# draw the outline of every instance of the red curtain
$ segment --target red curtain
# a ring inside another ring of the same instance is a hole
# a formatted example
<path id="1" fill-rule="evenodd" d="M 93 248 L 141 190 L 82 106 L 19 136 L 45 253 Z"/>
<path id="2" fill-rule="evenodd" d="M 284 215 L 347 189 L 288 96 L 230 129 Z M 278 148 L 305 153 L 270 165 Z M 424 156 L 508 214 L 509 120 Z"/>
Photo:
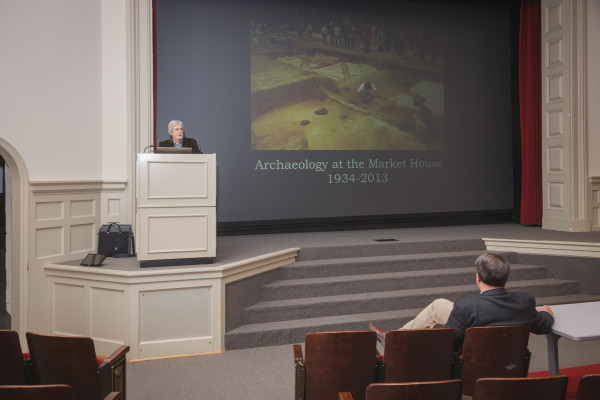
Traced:
<path id="1" fill-rule="evenodd" d="M 541 13 L 540 0 L 522 0 L 521 7 L 519 45 L 519 84 L 521 139 L 522 165 L 521 214 L 521 224 L 530 225 L 542 225 L 542 174 L 541 167 L 542 163 L 541 134 Z"/>

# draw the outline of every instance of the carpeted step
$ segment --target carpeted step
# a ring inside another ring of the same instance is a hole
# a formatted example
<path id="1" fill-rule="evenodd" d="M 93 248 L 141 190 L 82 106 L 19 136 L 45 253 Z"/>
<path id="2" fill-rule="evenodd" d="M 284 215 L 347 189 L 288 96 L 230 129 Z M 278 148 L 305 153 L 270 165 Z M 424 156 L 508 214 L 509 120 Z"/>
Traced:
<path id="1" fill-rule="evenodd" d="M 409 242 L 397 241 L 392 237 L 374 237 L 372 242 L 359 245 L 311 247 L 302 248 L 299 253 L 297 259 L 299 261 L 322 259 L 349 258 L 382 255 L 395 255 L 440 252 L 473 251 L 478 250 L 482 252 L 486 249 L 484 243 L 481 239 L 443 240 L 421 241 Z"/>
<path id="2" fill-rule="evenodd" d="M 311 318 L 244 325 L 228 332 L 225 336 L 226 347 L 228 350 L 273 345 L 300 343 L 304 342 L 306 334 L 312 332 L 351 330 L 368 330 L 368 321 L 374 321 L 378 324 L 385 320 L 386 325 L 399 327 L 416 316 L 421 309 L 406 309 L 375 313 L 356 314 L 331 316 L 322 318 Z"/>
<path id="3" fill-rule="evenodd" d="M 475 250 L 473 251 L 462 251 L 443 253 L 413 254 L 405 255 L 400 254 L 381 256 L 367 256 L 355 258 L 333 258 L 320 260 L 300 261 L 281 267 L 278 272 L 280 279 L 299 279 L 323 277 L 366 274 L 386 272 L 417 271 L 436 269 L 464 267 L 473 267 L 476 259 L 483 251 Z M 512 263 L 516 261 L 516 253 L 502 252 L 502 256 Z"/>
<path id="4" fill-rule="evenodd" d="M 263 297 L 264 301 L 347 294 L 380 291 L 387 291 L 431 287 L 464 285 L 473 283 L 474 277 L 474 268 L 470 266 L 463 268 L 453 268 L 419 271 L 397 272 L 389 272 L 373 274 L 356 275 L 280 280 L 263 286 Z M 547 267 L 535 265 L 522 265 L 516 264 L 511 266 L 511 281 L 541 279 L 547 278 Z"/>
<path id="5" fill-rule="evenodd" d="M 375 291 L 363 293 L 281 300 L 265 301 L 250 306 L 244 309 L 244 319 L 248 324 L 266 322 L 350 314 L 358 312 L 364 313 L 379 312 L 389 310 L 413 308 L 421 308 L 428 304 L 435 299 L 441 297 L 453 300 L 478 293 L 475 284 L 466 285 L 437 287 L 424 289 L 410 289 L 379 292 Z M 514 290 L 526 291 L 537 297 L 541 297 L 553 295 L 566 295 L 578 293 L 579 289 L 579 283 L 575 281 L 541 279 L 512 282 L 507 288 Z"/>
<path id="6" fill-rule="evenodd" d="M 572 280 L 547 279 L 541 280 L 511 281 L 510 279 L 506 286 L 507 290 L 527 292 L 534 296 L 536 299 L 554 296 L 565 296 L 579 294 L 580 292 L 580 282 Z"/>

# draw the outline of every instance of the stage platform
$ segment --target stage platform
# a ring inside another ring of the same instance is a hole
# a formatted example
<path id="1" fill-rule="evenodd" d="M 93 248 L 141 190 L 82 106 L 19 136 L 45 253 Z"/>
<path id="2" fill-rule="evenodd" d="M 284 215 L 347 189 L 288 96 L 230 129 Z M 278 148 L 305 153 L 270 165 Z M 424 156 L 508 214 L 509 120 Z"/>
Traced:
<path id="1" fill-rule="evenodd" d="M 577 233 L 549 231 L 540 228 L 513 224 L 487 224 L 364 230 L 218 236 L 215 263 L 183 266 L 141 268 L 136 258 L 107 258 L 101 267 L 81 267 L 77 261 L 46 265 L 49 303 L 48 329 L 51 333 L 92 336 L 100 353 L 109 353 L 117 345 L 126 344 L 131 346 L 130 359 L 141 359 L 195 353 L 221 352 L 225 350 L 226 285 L 292 264 L 303 251 L 326 251 L 357 246 L 384 246 L 391 243 L 421 243 L 425 250 L 428 243 L 450 240 L 484 240 L 487 250 L 508 251 L 529 254 L 559 255 L 600 258 L 600 232 Z"/>

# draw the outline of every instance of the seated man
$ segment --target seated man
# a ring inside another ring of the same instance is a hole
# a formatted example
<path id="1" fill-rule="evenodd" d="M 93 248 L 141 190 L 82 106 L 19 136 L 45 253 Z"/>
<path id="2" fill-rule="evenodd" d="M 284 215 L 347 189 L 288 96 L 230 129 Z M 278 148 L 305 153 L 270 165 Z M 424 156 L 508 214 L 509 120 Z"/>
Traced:
<path id="1" fill-rule="evenodd" d="M 448 300 L 442 299 L 435 300 L 418 314 L 416 318 L 404 325 L 401 329 L 446 328 L 453 328 L 455 332 L 455 348 L 461 349 L 466 329 L 470 327 L 484 326 L 517 325 L 530 325 L 532 334 L 545 334 L 550 332 L 554 321 L 553 314 L 547 304 L 536 309 L 534 297 L 528 293 L 520 292 L 508 292 L 504 287 L 509 277 L 510 265 L 501 256 L 494 253 L 485 253 L 478 257 L 475 263 L 476 273 L 476 283 L 480 290 L 480 294 L 459 300 L 454 303 Z M 370 328 L 377 333 L 378 338 L 383 344 L 387 331 L 377 328 L 371 321 Z"/>
<path id="2" fill-rule="evenodd" d="M 192 153 L 199 154 L 203 154 L 199 147 L 196 140 L 192 138 L 185 138 L 183 123 L 178 120 L 171 120 L 168 125 L 168 131 L 170 138 L 166 140 L 159 142 L 158 147 L 192 148 Z"/>

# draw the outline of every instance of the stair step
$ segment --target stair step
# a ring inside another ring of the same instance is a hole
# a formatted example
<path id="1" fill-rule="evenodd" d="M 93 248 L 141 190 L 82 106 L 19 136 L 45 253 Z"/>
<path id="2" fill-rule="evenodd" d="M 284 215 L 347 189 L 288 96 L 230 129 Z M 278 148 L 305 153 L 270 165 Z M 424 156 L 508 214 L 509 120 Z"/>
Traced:
<path id="1" fill-rule="evenodd" d="M 379 321 L 383 319 L 397 321 L 406 321 L 397 325 L 398 327 L 413 318 L 421 310 L 417 309 L 406 309 L 385 312 L 330 316 L 325 318 L 311 318 L 279 321 L 264 323 L 248 324 L 227 332 L 225 339 L 227 349 L 235 349 L 261 346 L 283 344 L 303 343 L 307 333 L 314 332 L 354 330 L 368 330 L 368 321 Z"/>
<path id="2" fill-rule="evenodd" d="M 470 266 L 461 268 L 449 268 L 441 270 L 410 271 L 404 272 L 390 272 L 371 274 L 280 280 L 263 286 L 264 300 L 275 300 L 357 293 L 377 291 L 385 291 L 405 289 L 423 288 L 431 286 L 452 286 L 472 283 L 474 279 L 474 268 Z M 511 281 L 522 280 L 541 279 L 547 277 L 547 268 L 536 265 L 522 265 L 516 264 L 511 266 Z"/>
<path id="3" fill-rule="evenodd" d="M 376 272 L 390 272 L 413 271 L 462 267 L 473 267 L 476 259 L 484 251 L 476 250 L 474 251 L 460 251 L 449 253 L 433 253 L 423 254 L 367 256 L 356 258 L 332 258 L 324 260 L 298 261 L 279 268 L 279 275 L 281 279 L 297 279 L 338 276 L 368 274 Z M 506 252 L 501 254 L 509 262 L 513 263 L 516 259 L 516 253 Z"/>
<path id="4" fill-rule="evenodd" d="M 301 319 L 306 318 L 348 314 L 352 314 L 359 310 L 364 313 L 380 312 L 389 309 L 419 308 L 423 307 L 435 299 L 441 297 L 454 301 L 459 298 L 475 294 L 477 289 L 474 284 L 467 285 L 436 287 L 431 288 L 426 291 L 422 289 L 411 289 L 326 296 L 306 298 L 265 301 L 247 307 L 244 311 L 244 316 L 246 323 L 257 323 L 281 320 Z M 565 295 L 577 293 L 579 289 L 579 283 L 575 281 L 542 279 L 512 282 L 507 288 L 514 290 L 526 291 L 537 297 L 553 295 Z"/>
<path id="5" fill-rule="evenodd" d="M 407 242 L 403 241 L 388 241 L 380 242 L 377 240 L 394 240 L 393 237 L 379 237 L 374 237 L 371 243 L 335 246 L 309 247 L 300 250 L 297 260 L 300 261 L 318 259 L 351 258 L 378 255 L 389 255 L 410 254 L 425 253 L 433 251 L 438 252 L 451 252 L 472 250 L 478 250 L 481 252 L 485 250 L 484 242 L 480 239 L 440 240 Z"/>

